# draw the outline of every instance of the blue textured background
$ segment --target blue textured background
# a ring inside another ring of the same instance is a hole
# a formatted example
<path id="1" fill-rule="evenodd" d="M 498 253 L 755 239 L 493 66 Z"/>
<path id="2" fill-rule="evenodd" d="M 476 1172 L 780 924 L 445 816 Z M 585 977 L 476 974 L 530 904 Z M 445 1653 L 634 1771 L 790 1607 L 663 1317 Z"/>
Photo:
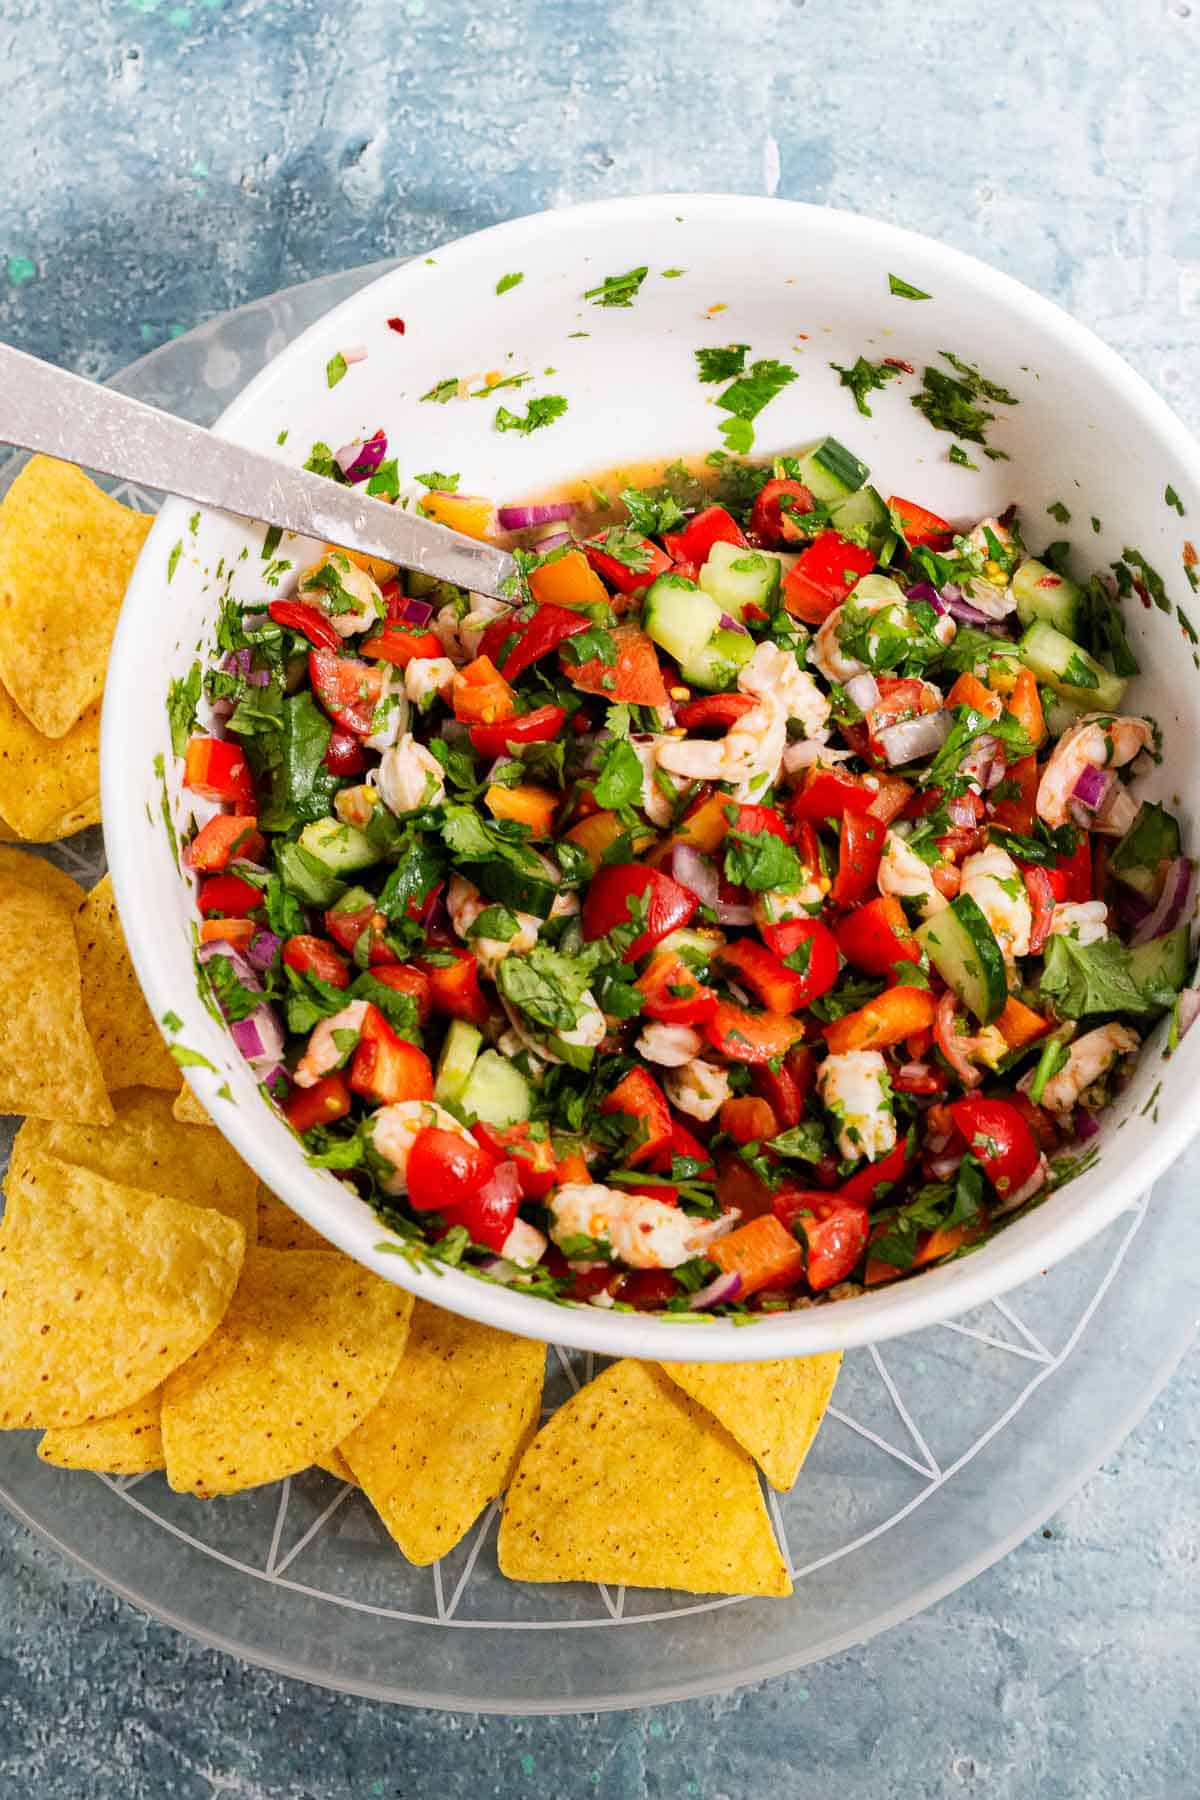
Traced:
<path id="1" fill-rule="evenodd" d="M 0 337 L 98 377 L 238 301 L 322 272 L 409 251 L 538 207 L 661 188 L 763 191 L 866 211 L 972 250 L 1061 302 L 1123 351 L 1194 427 L 1199 423 L 1200 214 L 1194 201 L 1200 0 L 889 0 L 788 0 L 496 0 L 478 9 L 455 0 L 193 0 L 0 0 L 5 155 L 0 194 Z M 1200 1359 L 1195 1353 L 1123 1452 L 1051 1526 L 967 1589 L 861 1651 L 736 1697 L 631 1716 L 524 1723 L 406 1713 L 307 1690 L 197 1648 L 132 1613 L 3 1519 L 0 1527 L 0 1796 L 286 1800 L 503 1794 L 713 1800 L 834 1794 L 841 1800 L 1182 1799 L 1197 1792 L 1196 1662 L 1200 1639 L 1195 1492 Z"/>

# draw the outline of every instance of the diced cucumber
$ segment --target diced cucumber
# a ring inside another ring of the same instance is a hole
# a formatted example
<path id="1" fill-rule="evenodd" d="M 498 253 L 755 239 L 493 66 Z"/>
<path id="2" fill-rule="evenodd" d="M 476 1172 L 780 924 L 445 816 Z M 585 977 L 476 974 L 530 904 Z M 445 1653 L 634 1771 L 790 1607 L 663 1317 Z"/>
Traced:
<path id="1" fill-rule="evenodd" d="M 344 885 L 326 866 L 297 842 L 288 842 L 276 845 L 275 860 L 280 878 L 288 891 L 305 904 L 320 907 L 329 907 L 343 893 Z"/>
<path id="2" fill-rule="evenodd" d="M 1012 577 L 1012 591 L 1016 604 L 1017 615 L 1022 626 L 1028 626 L 1039 618 L 1069 638 L 1079 642 L 1085 622 L 1086 607 L 1083 592 L 1075 582 L 1035 559 L 1029 558 L 1021 563 Z"/>
<path id="3" fill-rule="evenodd" d="M 1093 708 L 1094 703 L 1076 704 L 1052 689 L 1043 685 L 1040 695 L 1049 738 L 1057 740 L 1075 725 Z"/>
<path id="4" fill-rule="evenodd" d="M 861 577 L 855 584 L 848 597 L 852 601 L 878 601 L 902 606 L 906 605 L 906 592 L 892 577 L 871 573 Z"/>
<path id="5" fill-rule="evenodd" d="M 1126 885 L 1150 901 L 1157 897 L 1163 861 L 1180 855 L 1181 840 L 1178 822 L 1157 803 L 1142 803 L 1130 829 L 1115 847 L 1109 862 L 1109 871 Z"/>
<path id="6" fill-rule="evenodd" d="M 1112 711 L 1119 706 L 1126 682 L 1105 668 L 1070 638 L 1041 619 L 1035 619 L 1027 628 L 1017 646 L 1021 658 L 1037 677 L 1074 704 L 1095 712 Z"/>
<path id="7" fill-rule="evenodd" d="M 684 680 L 693 686 L 709 690 L 720 690 L 728 687 L 736 677 L 737 671 L 749 661 L 756 647 L 753 638 L 747 633 L 718 629 L 707 644 L 680 662 L 680 671 Z"/>
<path id="8" fill-rule="evenodd" d="M 718 542 L 713 545 L 708 558 L 699 573 L 699 586 L 720 608 L 722 612 L 741 620 L 745 605 L 753 605 L 767 612 L 779 585 L 781 569 L 780 558 L 769 552 Z"/>
<path id="9" fill-rule="evenodd" d="M 526 1120 L 530 1116 L 532 1101 L 530 1086 L 524 1075 L 505 1057 L 495 1050 L 487 1050 L 478 1056 L 460 1096 L 460 1103 L 464 1111 L 488 1124 L 501 1128 Z"/>
<path id="10" fill-rule="evenodd" d="M 973 897 L 960 893 L 946 908 L 917 928 L 916 939 L 949 986 L 984 1026 L 996 1018 L 1003 1009 L 1009 995 L 1003 954 L 985 916 Z"/>
<path id="11" fill-rule="evenodd" d="M 703 974 L 723 943 L 723 934 L 701 929 L 681 928 L 671 934 L 655 947 L 655 953 L 669 953 L 679 956 L 694 973 Z"/>
<path id="12" fill-rule="evenodd" d="M 659 577 L 651 586 L 646 596 L 643 614 L 643 626 L 649 636 L 682 666 L 686 660 L 704 648 L 719 628 L 723 608 L 712 598 L 683 577 L 669 574 Z"/>
<path id="13" fill-rule="evenodd" d="M 299 844 L 335 875 L 345 875 L 367 868 L 380 860 L 380 853 L 363 832 L 332 817 L 326 817 L 306 825 L 299 835 Z"/>
<path id="14" fill-rule="evenodd" d="M 858 490 L 868 480 L 869 468 L 834 438 L 826 437 L 798 460 L 797 477 L 822 504 L 832 506 Z"/>
<path id="15" fill-rule="evenodd" d="M 1172 931 L 1131 949 L 1129 955 L 1129 973 L 1138 986 L 1144 990 L 1180 989 L 1186 984 L 1190 955 L 1190 933 L 1188 925 L 1181 925 Z"/>
<path id="16" fill-rule="evenodd" d="M 855 493 L 833 506 L 831 515 L 833 527 L 847 536 L 858 527 L 866 528 L 868 546 L 878 554 L 891 531 L 890 513 L 885 501 L 873 486 L 865 485 Z"/>
<path id="17" fill-rule="evenodd" d="M 537 872 L 517 869 L 508 863 L 497 860 L 485 863 L 470 863 L 462 865 L 462 873 L 489 898 L 518 911 L 528 912 L 541 919 L 548 918 L 558 891 L 557 885 L 546 876 Z"/>
<path id="18" fill-rule="evenodd" d="M 442 1104 L 460 1101 L 476 1062 L 483 1042 L 481 1031 L 464 1020 L 452 1019 L 437 1065 L 434 1090 L 434 1100 Z"/>

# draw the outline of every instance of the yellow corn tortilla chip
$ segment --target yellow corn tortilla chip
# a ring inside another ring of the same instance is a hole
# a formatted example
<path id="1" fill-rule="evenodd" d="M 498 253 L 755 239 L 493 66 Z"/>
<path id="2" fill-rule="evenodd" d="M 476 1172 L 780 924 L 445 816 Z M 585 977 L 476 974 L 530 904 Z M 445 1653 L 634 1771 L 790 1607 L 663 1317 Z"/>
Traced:
<path id="1" fill-rule="evenodd" d="M 9 834 L 30 842 L 53 842 L 97 823 L 100 818 L 99 769 L 100 704 L 96 701 L 64 736 L 53 740 L 44 736 L 31 725 L 4 687 L 0 684 L 0 814 L 8 822 Z"/>
<path id="2" fill-rule="evenodd" d="M 161 1388 L 156 1387 L 145 1397 L 113 1415 L 76 1426 L 59 1427 L 46 1432 L 38 1443 L 37 1454 L 42 1460 L 57 1467 L 93 1471 L 115 1475 L 137 1475 L 164 1468 L 161 1429 Z"/>
<path id="3" fill-rule="evenodd" d="M 691 1592 L 786 1596 L 793 1585 L 770 1526 L 753 1462 L 713 1419 L 652 1365 L 626 1359 L 612 1365 L 570 1399 L 545 1425 L 523 1456 L 504 1503 L 498 1542 L 500 1572 L 513 1580 L 602 1582 Z"/>
<path id="4" fill-rule="evenodd" d="M 215 1128 L 213 1120 L 185 1082 L 176 1095 L 172 1107 L 173 1115 L 178 1122 Z"/>
<path id="5" fill-rule="evenodd" d="M 339 1449 L 335 1446 L 314 1459 L 314 1466 L 326 1473 L 350 1485 L 358 1486 L 351 1468 Z"/>
<path id="6" fill-rule="evenodd" d="M 168 1482 L 173 1489 L 208 1497 L 276 1481 L 307 1468 L 350 1433 L 376 1405 L 404 1351 L 413 1298 L 337 1252 L 248 1251 L 242 1279 L 223 1323 L 201 1350 L 165 1383 L 162 1424 Z"/>
<path id="7" fill-rule="evenodd" d="M 277 1250 L 332 1251 L 334 1246 L 260 1182 L 258 1192 L 257 1231 L 260 1246 Z"/>
<path id="8" fill-rule="evenodd" d="M 8 878 L 37 893 L 51 896 L 63 902 L 74 912 L 86 900 L 86 891 L 71 876 L 44 857 L 20 850 L 0 845 L 0 885 Z"/>
<path id="9" fill-rule="evenodd" d="M 417 1301 L 405 1353 L 378 1406 L 339 1447 L 351 1470 L 405 1556 L 416 1565 L 434 1563 L 458 1543 L 485 1507 L 504 1490 L 538 1423 L 545 1365 L 545 1344 L 517 1338 Z"/>
<path id="10" fill-rule="evenodd" d="M 114 501 L 75 466 L 35 455 L 20 472 L 0 505 L 0 679 L 35 729 L 52 738 L 62 737 L 101 695 L 110 644 L 126 586 L 153 520 Z"/>
<path id="11" fill-rule="evenodd" d="M 109 874 L 91 892 L 76 919 L 85 1016 L 109 1089 L 148 1086 L 176 1092 L 180 1084 L 180 1073 L 148 1008 L 129 955 L 116 906 Z"/>
<path id="12" fill-rule="evenodd" d="M 783 1493 L 792 1487 L 817 1433 L 832 1394 L 842 1360 L 840 1352 L 757 1363 L 721 1364 L 664 1363 L 658 1365 L 683 1391 L 705 1408 L 758 1463 L 772 1486 Z"/>
<path id="13" fill-rule="evenodd" d="M 87 1122 L 111 1122 L 113 1115 L 97 1054 L 86 1026 L 82 1002 L 79 963 L 71 912 L 65 902 L 0 872 L 0 1111 Z"/>
<path id="14" fill-rule="evenodd" d="M 0 1234 L 0 1428 L 57 1427 L 109 1416 L 144 1398 L 210 1337 L 233 1297 L 245 1249 L 241 1227 L 216 1213 L 120 1184 L 46 1157 L 31 1157 L 11 1176 Z"/>
<path id="15" fill-rule="evenodd" d="M 249 1245 L 257 1239 L 257 1177 L 220 1134 L 201 1135 L 198 1127 L 182 1125 L 173 1117 L 170 1097 L 157 1089 L 133 1088 L 111 1095 L 116 1120 L 108 1128 L 29 1119 L 20 1127 L 13 1145 L 11 1166 L 16 1170 L 31 1155 L 48 1155 L 116 1181 L 207 1208 L 241 1223 Z"/>

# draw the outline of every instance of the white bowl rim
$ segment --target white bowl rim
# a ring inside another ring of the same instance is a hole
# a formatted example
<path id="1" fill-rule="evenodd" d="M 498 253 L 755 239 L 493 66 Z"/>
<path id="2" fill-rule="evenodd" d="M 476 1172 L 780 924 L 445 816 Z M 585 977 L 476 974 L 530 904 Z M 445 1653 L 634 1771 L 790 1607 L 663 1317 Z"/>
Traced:
<path id="1" fill-rule="evenodd" d="M 848 1301 L 755 1318 L 752 1329 L 721 1322 L 674 1323 L 662 1317 L 541 1301 L 451 1269 L 431 1278 L 428 1267 L 373 1250 L 348 1216 L 338 1216 L 337 1198 L 290 1197 L 287 1203 L 336 1247 L 418 1296 L 502 1330 L 610 1356 L 721 1362 L 799 1356 L 877 1343 L 961 1315 L 1015 1288 L 1081 1247 L 1143 1195 L 1200 1131 L 1200 1110 L 1177 1109 L 1160 1124 L 1135 1179 L 1112 1181 L 1035 1236 L 1002 1232 L 976 1255 Z M 667 192 L 534 213 L 463 236 L 433 251 L 443 273 L 509 247 L 592 221 L 657 222 L 677 216 L 679 207 L 713 222 L 750 213 L 777 221 L 783 212 L 847 243 L 868 244 L 895 265 L 911 251 L 926 270 L 943 269 L 963 287 L 985 289 L 1087 362 L 1200 486 L 1200 444 L 1159 395 L 1115 350 L 1053 302 L 979 259 L 924 235 L 862 214 L 795 201 L 730 194 Z M 137 613 L 156 602 L 162 545 L 178 534 L 193 506 L 168 498 L 149 536 L 130 583 L 112 646 L 101 730 L 101 787 L 105 842 L 119 912 L 138 977 L 156 1019 L 170 1007 L 178 982 L 136 876 L 139 841 L 147 830 L 144 815 L 127 799 L 120 720 L 137 690 Z M 354 318 L 377 292 L 412 279 L 412 262 L 392 267 L 315 322 L 274 357 L 223 412 L 213 430 L 232 438 L 282 364 L 302 362 L 309 346 L 339 320 Z M 241 1155 L 276 1193 L 298 1165 L 275 1155 L 254 1132 L 252 1109 L 211 1106 L 208 1110 Z M 192 1081 L 204 1101 L 205 1078 Z"/>

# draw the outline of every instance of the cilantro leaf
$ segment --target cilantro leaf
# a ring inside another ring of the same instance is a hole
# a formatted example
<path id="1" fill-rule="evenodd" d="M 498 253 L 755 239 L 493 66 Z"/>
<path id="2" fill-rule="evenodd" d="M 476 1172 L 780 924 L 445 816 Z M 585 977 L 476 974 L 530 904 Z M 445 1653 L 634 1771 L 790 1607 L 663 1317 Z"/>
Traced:
<path id="1" fill-rule="evenodd" d="M 188 741 L 196 724 L 197 708 L 202 688 L 202 672 L 200 662 L 195 661 L 186 677 L 171 681 L 168 692 L 167 709 L 172 746 L 175 756 L 181 756 L 185 753 Z"/>
<path id="2" fill-rule="evenodd" d="M 524 278 L 523 272 L 514 272 L 503 275 L 496 283 L 495 291 L 498 296 L 511 290 L 520 284 Z"/>
<path id="3" fill-rule="evenodd" d="M 326 377 L 328 389 L 332 389 L 344 378 L 348 370 L 348 366 L 345 356 L 340 352 L 336 352 L 329 360 L 326 365 Z"/>
<path id="4" fill-rule="evenodd" d="M 583 298 L 598 306 L 630 308 L 648 273 L 648 266 L 641 266 L 623 274 L 605 277 L 601 285 L 584 292 Z"/>
<path id="5" fill-rule="evenodd" d="M 699 378 L 702 382 L 711 383 L 726 381 L 742 374 L 745 367 L 745 357 L 750 348 L 749 344 L 739 343 L 721 347 L 709 347 L 698 349 L 694 352 L 699 368 Z"/>
<path id="6" fill-rule="evenodd" d="M 1071 517 L 1070 511 L 1062 501 L 1058 500 L 1047 506 L 1046 510 L 1047 514 L 1063 525 L 1069 524 Z"/>
<path id="7" fill-rule="evenodd" d="M 420 401 L 444 404 L 456 396 L 459 388 L 459 378 L 451 377 L 437 382 L 425 393 L 420 396 Z"/>
<path id="8" fill-rule="evenodd" d="M 523 418 L 502 405 L 497 409 L 494 424 L 497 431 L 516 431 L 523 435 L 527 435 L 550 424 L 568 410 L 568 403 L 565 397 L 558 395 L 549 395 L 531 399 Z"/>
<path id="9" fill-rule="evenodd" d="M 613 810 L 638 802 L 642 796 L 643 778 L 642 765 L 633 747 L 627 738 L 617 736 L 606 751 L 593 794 L 597 804 L 605 810 Z"/>
<path id="10" fill-rule="evenodd" d="M 848 367 L 832 362 L 828 365 L 839 374 L 840 384 L 852 392 L 858 412 L 867 417 L 873 416 L 871 407 L 867 403 L 866 395 L 871 391 L 884 388 L 889 381 L 895 378 L 899 371 L 883 362 L 873 364 L 860 354 L 853 365 Z"/>
<path id="11" fill-rule="evenodd" d="M 933 298 L 930 294 L 910 284 L 894 274 L 889 273 L 888 278 L 889 289 L 892 295 L 915 301 L 926 300 Z"/>
<path id="12" fill-rule="evenodd" d="M 798 889 L 802 876 L 801 866 L 795 850 L 772 832 L 746 833 L 731 828 L 725 840 L 724 871 L 726 879 L 732 884 L 744 886 L 754 892 L 763 892 L 776 889 Z"/>
<path id="13" fill-rule="evenodd" d="M 621 490 L 620 498 L 628 515 L 631 528 L 647 536 L 674 530 L 684 521 L 684 512 L 675 496 L 666 487 L 651 491 L 631 487 Z"/>
<path id="14" fill-rule="evenodd" d="M 717 406 L 744 421 L 751 421 L 784 388 L 797 379 L 797 371 L 788 365 L 773 359 L 755 361 L 717 400 Z"/>
<path id="15" fill-rule="evenodd" d="M 428 489 L 448 493 L 457 493 L 460 476 L 457 472 L 448 474 L 437 470 L 432 470 L 414 475 L 414 480 Z"/>
<path id="16" fill-rule="evenodd" d="M 1130 970 L 1130 951 L 1116 938 L 1107 938 L 1085 946 L 1070 936 L 1055 934 L 1048 939 L 1040 985 L 1041 996 L 1052 1001 L 1060 1017 L 1079 1018 L 1100 1013 L 1151 1014 L 1173 1003 L 1175 991 L 1169 984 L 1140 988 Z"/>

